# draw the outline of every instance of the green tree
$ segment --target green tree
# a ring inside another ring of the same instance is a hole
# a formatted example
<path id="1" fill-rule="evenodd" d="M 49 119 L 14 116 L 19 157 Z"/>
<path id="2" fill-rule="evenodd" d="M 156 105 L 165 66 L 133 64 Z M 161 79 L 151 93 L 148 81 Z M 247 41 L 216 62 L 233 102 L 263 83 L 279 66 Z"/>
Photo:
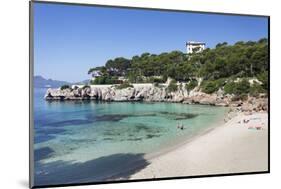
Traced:
<path id="1" fill-rule="evenodd" d="M 257 77 L 259 81 L 263 82 L 262 83 L 261 85 L 264 90 L 267 91 L 268 89 L 268 71 L 264 71 L 264 72 L 259 73 Z"/>
<path id="2" fill-rule="evenodd" d="M 62 90 L 66 89 L 70 89 L 70 86 L 68 85 L 63 85 L 59 88 Z"/>
<path id="3" fill-rule="evenodd" d="M 236 78 L 258 78 L 262 83 L 261 87 L 265 90 L 268 90 L 268 40 L 264 38 L 257 41 L 239 41 L 233 45 L 230 45 L 225 42 L 217 44 L 216 48 L 210 49 L 206 49 L 200 53 L 196 53 L 188 55 L 178 51 L 165 52 L 160 54 L 143 53 L 143 54 L 134 56 L 130 59 L 119 57 L 107 61 L 104 66 L 91 68 L 87 73 L 100 76 L 94 81 L 97 83 L 114 83 L 119 82 L 117 78 L 121 76 L 128 78 L 131 83 L 154 82 L 154 76 L 158 76 L 163 78 L 163 83 L 169 77 L 181 82 L 181 81 L 186 82 L 198 77 L 203 77 L 203 82 L 200 87 L 205 91 L 210 93 L 224 87 L 227 92 L 240 93 L 239 91 L 246 91 L 243 87 L 231 82 Z"/>
<path id="4" fill-rule="evenodd" d="M 191 80 L 187 83 L 186 83 L 185 87 L 188 92 L 189 92 L 195 88 L 198 84 L 197 80 L 193 79 L 195 80 Z"/>
<path id="5" fill-rule="evenodd" d="M 173 92 L 177 91 L 178 88 L 176 80 L 172 80 L 169 84 L 167 88 L 168 92 Z"/>
<path id="6" fill-rule="evenodd" d="M 226 93 L 231 94 L 239 95 L 248 94 L 250 91 L 250 84 L 248 80 L 244 78 L 244 79 L 241 80 L 236 82 L 232 81 L 233 82 L 229 82 L 225 85 L 224 90 Z"/>

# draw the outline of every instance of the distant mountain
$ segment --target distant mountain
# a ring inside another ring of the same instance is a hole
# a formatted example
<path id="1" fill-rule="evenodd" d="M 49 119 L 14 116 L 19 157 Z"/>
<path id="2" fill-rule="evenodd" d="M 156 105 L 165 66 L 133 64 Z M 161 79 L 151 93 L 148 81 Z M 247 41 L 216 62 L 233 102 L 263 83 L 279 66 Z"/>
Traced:
<path id="1" fill-rule="evenodd" d="M 78 85 L 79 84 L 84 85 L 89 84 L 90 80 L 88 79 L 89 80 L 85 80 L 78 82 L 73 83 L 73 84 L 77 84 Z"/>
<path id="2" fill-rule="evenodd" d="M 57 88 L 63 85 L 70 84 L 71 84 L 71 83 L 64 81 L 54 80 L 50 79 L 46 79 L 41 76 L 34 76 L 34 87 L 37 88 L 49 88 L 47 87 Z"/>

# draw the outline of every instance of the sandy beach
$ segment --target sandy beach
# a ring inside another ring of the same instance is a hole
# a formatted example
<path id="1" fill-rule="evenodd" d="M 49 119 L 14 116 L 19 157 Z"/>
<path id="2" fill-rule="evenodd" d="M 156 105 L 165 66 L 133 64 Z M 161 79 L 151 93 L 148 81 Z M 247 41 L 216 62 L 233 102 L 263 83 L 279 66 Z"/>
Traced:
<path id="1" fill-rule="evenodd" d="M 169 177 L 200 175 L 247 172 L 268 171 L 268 113 L 254 113 L 251 115 L 246 115 L 241 113 L 236 116 L 224 124 L 200 136 L 196 137 L 192 140 L 168 152 L 149 159 L 149 165 L 143 169 L 131 176 L 130 179 L 158 178 Z M 250 120 L 246 123 L 242 120 Z"/>

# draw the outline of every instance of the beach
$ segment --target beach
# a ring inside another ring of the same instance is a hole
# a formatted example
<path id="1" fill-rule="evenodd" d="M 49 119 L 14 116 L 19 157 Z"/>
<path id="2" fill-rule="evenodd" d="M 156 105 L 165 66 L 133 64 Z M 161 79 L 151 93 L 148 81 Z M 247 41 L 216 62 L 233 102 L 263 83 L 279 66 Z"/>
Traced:
<path id="1" fill-rule="evenodd" d="M 131 176 L 130 179 L 141 179 L 156 178 L 175 177 L 186 176 L 207 175 L 232 173 L 268 171 L 268 113 L 254 113 L 251 115 L 247 115 L 244 113 L 240 113 L 227 122 L 201 135 L 196 137 L 182 145 L 152 158 L 148 160 L 149 165 Z"/>
<path id="2" fill-rule="evenodd" d="M 44 115 L 44 119 L 35 119 L 35 181 L 35 185 L 87 182 L 95 182 L 109 180 L 143 179 L 188 176 L 208 175 L 228 173 L 267 171 L 268 142 L 267 113 L 255 113 L 246 116 L 244 112 L 261 112 L 266 103 L 262 106 L 255 100 L 250 101 L 231 108 L 227 107 L 192 104 L 160 102 L 146 103 L 136 102 L 132 103 L 116 102 L 76 101 L 48 101 L 44 100 L 45 89 L 35 89 L 35 96 L 37 115 Z M 177 127 L 183 125 L 183 129 Z"/>

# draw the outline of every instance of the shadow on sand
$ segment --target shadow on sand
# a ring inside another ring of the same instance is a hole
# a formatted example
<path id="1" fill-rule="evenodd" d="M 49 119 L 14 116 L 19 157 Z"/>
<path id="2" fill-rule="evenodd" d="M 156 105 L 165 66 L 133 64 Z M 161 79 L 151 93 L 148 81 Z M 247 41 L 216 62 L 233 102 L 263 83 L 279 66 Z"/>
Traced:
<path id="1" fill-rule="evenodd" d="M 97 182 L 115 180 L 128 180 L 131 175 L 139 171 L 149 165 L 148 161 L 143 158 L 144 154 L 133 154 L 115 154 L 98 158 L 96 159 L 81 163 L 72 162 L 64 161 L 58 161 L 44 164 L 39 161 L 35 163 L 35 186 L 50 185 L 65 184 L 82 183 Z"/>

